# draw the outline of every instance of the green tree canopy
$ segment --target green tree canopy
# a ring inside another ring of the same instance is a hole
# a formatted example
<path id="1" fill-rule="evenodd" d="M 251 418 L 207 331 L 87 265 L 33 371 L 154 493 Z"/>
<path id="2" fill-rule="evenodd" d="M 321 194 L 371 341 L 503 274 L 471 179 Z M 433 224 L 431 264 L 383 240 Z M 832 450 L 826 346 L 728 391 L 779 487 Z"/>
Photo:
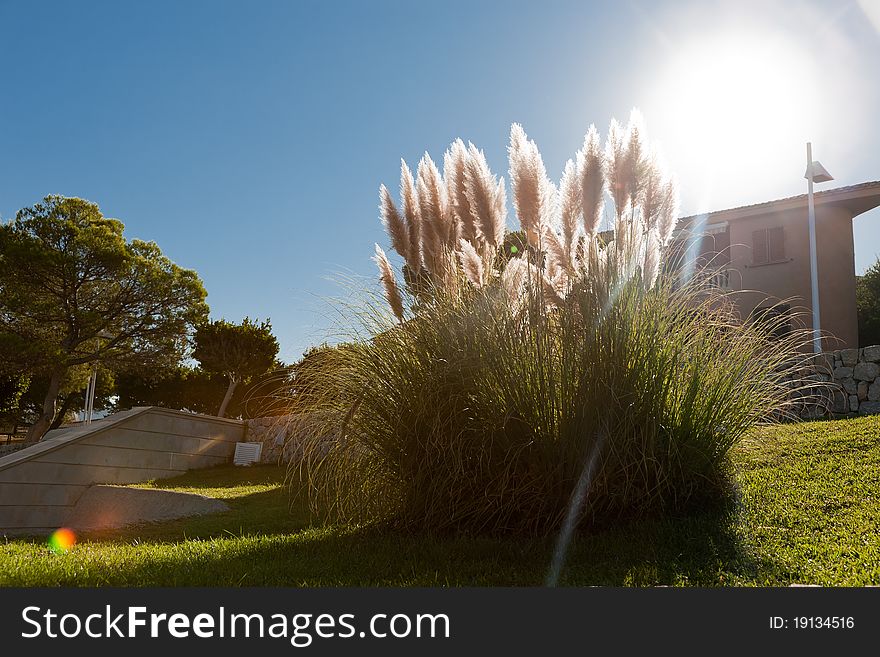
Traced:
<path id="1" fill-rule="evenodd" d="M 192 328 L 207 318 L 206 292 L 196 272 L 181 268 L 162 254 L 156 243 L 124 239 L 122 222 L 104 217 L 96 204 L 77 198 L 47 196 L 43 202 L 19 211 L 14 221 L 0 225 L 0 352 L 6 356 L 7 366 L 19 372 L 47 374 L 49 380 L 41 415 L 31 428 L 29 439 L 41 438 L 54 419 L 56 401 L 63 381 L 71 368 L 99 362 L 111 369 L 155 369 L 177 364 L 185 354 Z"/>
<path id="2" fill-rule="evenodd" d="M 69 369 L 62 380 L 56 400 L 56 410 L 54 418 L 48 430 L 58 428 L 63 422 L 71 420 L 78 411 L 82 411 L 85 405 L 85 389 L 93 371 L 93 365 L 81 365 Z M 17 406 L 8 417 L 7 424 L 14 426 L 28 426 L 37 421 L 41 415 L 50 377 L 45 372 L 28 377 L 29 383 L 21 396 Z M 114 396 L 116 386 L 115 373 L 98 365 L 95 400 L 96 408 L 100 409 L 109 407 Z"/>
<path id="3" fill-rule="evenodd" d="M 880 258 L 857 280 L 856 293 L 858 319 L 859 341 L 860 346 L 867 346 L 880 344 Z"/>
<path id="4" fill-rule="evenodd" d="M 230 385 L 225 374 L 210 373 L 198 367 L 181 366 L 156 378 L 144 376 L 138 373 L 122 373 L 115 378 L 115 408 L 124 409 L 139 406 L 157 406 L 207 414 L 216 413 Z M 231 417 L 251 418 L 285 414 L 287 410 L 286 398 L 283 394 L 288 377 L 288 370 L 283 363 L 275 363 L 272 371 L 253 379 L 249 385 L 238 385 L 227 406 L 226 414 Z"/>
<path id="5" fill-rule="evenodd" d="M 116 407 L 120 409 L 142 406 L 157 406 L 213 415 L 220 403 L 228 385 L 225 376 L 218 374 L 211 374 L 199 368 L 182 365 L 172 370 L 164 372 L 159 376 L 148 376 L 135 372 L 126 372 L 119 375 L 116 382 Z"/>
<path id="6" fill-rule="evenodd" d="M 246 317 L 241 324 L 235 324 L 222 319 L 205 323 L 197 328 L 194 338 L 195 347 L 192 355 L 207 372 L 226 374 L 228 381 L 227 391 L 217 413 L 219 417 L 224 417 L 230 400 L 237 386 L 265 374 L 275 366 L 279 345 L 272 333 L 271 323 L 268 319 L 260 323 L 253 321 Z"/>
<path id="7" fill-rule="evenodd" d="M 4 428 L 14 426 L 20 402 L 30 383 L 30 378 L 26 375 L 8 375 L 0 374 L 0 431 Z"/>

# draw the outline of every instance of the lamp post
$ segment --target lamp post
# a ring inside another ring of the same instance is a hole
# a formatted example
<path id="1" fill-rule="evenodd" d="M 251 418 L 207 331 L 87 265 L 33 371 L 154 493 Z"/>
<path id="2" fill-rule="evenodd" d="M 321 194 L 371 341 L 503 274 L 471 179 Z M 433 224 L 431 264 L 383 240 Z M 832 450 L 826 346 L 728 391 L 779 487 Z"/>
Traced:
<path id="1" fill-rule="evenodd" d="M 85 398 L 85 406 L 83 416 L 83 420 L 84 424 L 90 424 L 92 420 L 94 401 L 96 391 L 97 361 L 96 361 L 86 389 Z M 97 334 L 97 338 L 105 340 L 109 340 L 113 338 L 109 332 L 102 330 Z"/>
<path id="2" fill-rule="evenodd" d="M 92 415 L 94 400 L 96 384 L 97 365 L 95 365 L 89 379 L 86 390 L 84 416 L 83 420 L 84 424 L 90 424 L 92 419 Z"/>
<path id="3" fill-rule="evenodd" d="M 811 143 L 807 142 L 806 146 L 807 152 L 807 168 L 804 176 L 808 181 L 808 213 L 809 229 L 812 315 L 813 333 L 813 351 L 818 354 L 822 352 L 821 337 L 820 302 L 819 298 L 815 214 L 813 186 L 814 182 L 819 183 L 833 180 L 833 178 L 819 162 L 812 159 L 812 152 Z"/>

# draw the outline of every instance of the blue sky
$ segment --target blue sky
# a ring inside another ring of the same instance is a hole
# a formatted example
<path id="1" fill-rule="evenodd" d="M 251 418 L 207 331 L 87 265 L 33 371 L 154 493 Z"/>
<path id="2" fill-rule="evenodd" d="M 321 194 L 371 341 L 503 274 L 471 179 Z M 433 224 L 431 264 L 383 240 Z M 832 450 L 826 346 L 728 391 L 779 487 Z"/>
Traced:
<path id="1" fill-rule="evenodd" d="M 341 291 L 330 278 L 341 271 L 373 277 L 372 244 L 386 244 L 377 212 L 379 183 L 396 189 L 401 156 L 414 165 L 426 149 L 438 160 L 451 140 L 460 136 L 484 149 L 495 172 L 506 177 L 506 145 L 511 122 L 520 122 L 540 146 L 551 177 L 558 178 L 592 122 L 604 133 L 612 116 L 624 120 L 636 105 L 681 183 L 683 214 L 736 206 L 804 192 L 805 141 L 837 180 L 822 188 L 880 179 L 880 9 L 877 2 L 508 2 L 19 2 L 0 0 L 0 217 L 6 219 L 50 193 L 88 198 L 125 223 L 127 236 L 155 240 L 177 264 L 198 270 L 206 285 L 214 318 L 271 317 L 282 346 L 281 358 L 291 361 L 330 332 L 326 300 Z M 855 221 L 857 270 L 863 271 L 880 253 L 880 212 L 874 210 Z"/>

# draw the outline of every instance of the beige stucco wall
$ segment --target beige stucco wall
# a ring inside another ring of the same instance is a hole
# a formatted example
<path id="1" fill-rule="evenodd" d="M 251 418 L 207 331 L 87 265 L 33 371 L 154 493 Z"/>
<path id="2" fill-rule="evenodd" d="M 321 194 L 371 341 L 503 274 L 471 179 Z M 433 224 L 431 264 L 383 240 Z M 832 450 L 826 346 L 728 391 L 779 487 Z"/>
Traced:
<path id="1" fill-rule="evenodd" d="M 228 462 L 244 433 L 244 422 L 191 414 L 153 407 L 146 407 L 118 413 L 96 423 L 51 432 L 37 445 L 0 458 L 0 534 L 42 534 L 60 527 L 81 495 L 91 484 L 125 484 L 175 476 L 191 469 L 207 467 Z"/>
<path id="2" fill-rule="evenodd" d="M 819 281 L 819 293 L 822 329 L 840 340 L 825 340 L 824 348 L 829 350 L 845 348 L 855 348 L 859 346 L 856 298 L 856 284 L 852 216 L 845 209 L 823 208 L 817 215 L 817 250 Z"/>
<path id="3" fill-rule="evenodd" d="M 731 249 L 731 289 L 743 291 L 736 296 L 741 315 L 745 319 L 757 307 L 780 301 L 790 302 L 794 316 L 793 327 L 810 328 L 812 312 L 808 224 L 805 209 L 800 209 L 736 218 L 729 222 Z M 831 336 L 825 340 L 824 348 L 829 350 L 858 347 L 852 217 L 845 209 L 819 206 L 817 210 L 817 251 L 821 318 L 823 331 Z M 786 258 L 784 262 L 758 265 L 752 264 L 752 234 L 755 230 L 783 226 Z"/>

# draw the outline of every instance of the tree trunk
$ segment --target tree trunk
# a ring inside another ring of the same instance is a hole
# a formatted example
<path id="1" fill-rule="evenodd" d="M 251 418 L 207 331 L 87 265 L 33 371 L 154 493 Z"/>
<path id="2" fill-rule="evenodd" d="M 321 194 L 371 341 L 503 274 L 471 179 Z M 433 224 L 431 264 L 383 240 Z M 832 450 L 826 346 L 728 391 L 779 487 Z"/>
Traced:
<path id="1" fill-rule="evenodd" d="M 54 370 L 50 378 L 48 389 L 45 397 L 41 416 L 38 419 L 29 429 L 26 439 L 28 441 L 37 441 L 41 439 L 48 430 L 55 417 L 56 407 L 56 403 L 63 377 L 65 373 L 65 368 Z"/>
<path id="2" fill-rule="evenodd" d="M 79 395 L 72 392 L 70 394 L 66 395 L 61 407 L 56 413 L 55 417 L 48 430 L 50 431 L 57 428 L 62 424 L 65 417 L 72 408 L 75 402 L 79 402 Z"/>
<path id="3" fill-rule="evenodd" d="M 226 392 L 223 400 L 217 413 L 217 417 L 225 417 L 227 407 L 238 384 L 238 381 L 234 379 L 230 379 L 230 382 Z"/>

